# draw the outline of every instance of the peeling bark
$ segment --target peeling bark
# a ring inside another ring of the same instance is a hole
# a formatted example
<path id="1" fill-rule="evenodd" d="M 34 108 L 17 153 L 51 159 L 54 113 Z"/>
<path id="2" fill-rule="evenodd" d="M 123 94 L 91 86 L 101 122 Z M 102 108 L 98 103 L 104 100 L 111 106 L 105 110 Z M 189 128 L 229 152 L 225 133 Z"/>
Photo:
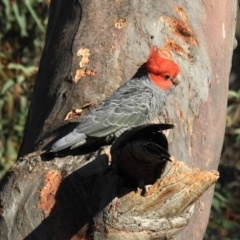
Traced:
<path id="1" fill-rule="evenodd" d="M 146 61 L 151 46 L 156 45 L 162 49 L 162 53 L 171 56 L 181 69 L 181 83 L 168 98 L 165 107 L 158 118 L 160 122 L 175 123 L 175 129 L 167 134 L 171 154 L 189 166 L 207 171 L 217 168 L 224 135 L 229 72 L 231 65 L 231 58 L 234 45 L 234 33 L 237 2 L 226 0 L 217 3 L 212 0 L 206 1 L 168 1 L 163 3 L 159 1 L 102 1 L 52 0 L 51 5 L 45 47 L 43 53 L 30 107 L 23 140 L 19 154 L 22 158 L 4 178 L 0 185 L 0 239 L 94 239 L 150 239 L 157 236 L 149 234 L 151 227 L 130 233 L 128 227 L 120 229 L 111 223 L 111 214 L 116 217 L 119 213 L 115 207 L 127 197 L 128 204 L 139 198 L 143 202 L 152 194 L 156 196 L 160 188 L 157 181 L 153 186 L 149 196 L 143 197 L 135 193 L 124 193 L 124 197 L 116 199 L 118 177 L 116 173 L 109 171 L 109 147 L 83 155 L 73 155 L 51 158 L 44 156 L 24 155 L 47 148 L 56 137 L 63 135 L 75 126 L 74 122 L 80 121 L 106 97 L 134 75 L 140 65 Z M 212 187 L 195 204 L 193 214 L 187 207 L 178 217 L 185 216 L 185 228 L 180 233 L 174 228 L 168 231 L 176 235 L 175 239 L 202 239 L 207 225 L 213 192 Z M 133 219 L 133 213 L 130 211 L 126 221 Z M 190 180 L 195 181 L 197 175 L 191 175 Z M 157 211 L 158 207 L 154 205 L 152 212 Z M 179 166 L 178 173 L 182 172 Z M 123 202 L 123 206 L 129 206 Z M 141 211 L 138 215 L 143 216 Z"/>

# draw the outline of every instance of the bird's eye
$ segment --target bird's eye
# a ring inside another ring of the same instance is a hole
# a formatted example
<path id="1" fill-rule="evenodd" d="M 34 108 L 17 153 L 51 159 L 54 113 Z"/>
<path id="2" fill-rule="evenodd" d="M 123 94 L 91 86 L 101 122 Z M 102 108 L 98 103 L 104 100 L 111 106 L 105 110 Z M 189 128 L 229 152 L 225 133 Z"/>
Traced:
<path id="1" fill-rule="evenodd" d="M 170 79 L 171 76 L 167 74 L 166 76 L 165 74 L 165 78 L 166 80 Z"/>

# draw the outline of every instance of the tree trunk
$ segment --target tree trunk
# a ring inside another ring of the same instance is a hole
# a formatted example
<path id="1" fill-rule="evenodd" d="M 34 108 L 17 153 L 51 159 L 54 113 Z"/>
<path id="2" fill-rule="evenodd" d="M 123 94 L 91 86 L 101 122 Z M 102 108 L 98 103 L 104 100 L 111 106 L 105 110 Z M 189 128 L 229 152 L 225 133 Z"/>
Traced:
<path id="1" fill-rule="evenodd" d="M 237 1 L 222 0 L 217 3 L 213 0 L 177 1 L 113 1 L 51 0 L 49 19 L 45 46 L 33 92 L 32 100 L 27 119 L 26 127 L 19 155 L 21 159 L 3 179 L 0 186 L 0 233 L 1 239 L 106 239 L 149 239 L 175 235 L 175 239 L 202 239 L 207 225 L 213 192 L 211 187 L 196 203 L 193 211 L 192 202 L 179 215 L 159 216 L 168 220 L 173 217 L 184 218 L 178 225 L 172 224 L 172 231 L 159 228 L 152 230 L 149 221 L 146 229 L 126 228 L 132 224 L 123 225 L 136 213 L 126 210 L 129 215 L 124 215 L 123 222 L 118 222 L 121 217 L 114 219 L 118 210 L 118 206 L 143 206 L 143 212 L 137 209 L 138 216 L 142 216 L 146 209 L 145 202 L 151 203 L 151 196 L 156 197 L 161 186 L 154 184 L 153 189 L 158 189 L 145 197 L 138 194 L 124 192 L 122 198 L 116 199 L 118 175 L 109 170 L 109 147 L 102 148 L 93 153 L 77 156 L 60 156 L 53 159 L 35 154 L 23 156 L 30 153 L 48 148 L 55 138 L 66 133 L 76 125 L 70 123 L 80 121 L 112 92 L 134 75 L 140 65 L 146 61 L 151 46 L 156 45 L 166 53 L 171 55 L 181 68 L 181 83 L 168 98 L 164 109 L 159 117 L 160 122 L 174 123 L 176 128 L 168 134 L 171 154 L 189 166 L 199 168 L 203 171 L 217 169 L 224 135 L 228 86 L 228 80 L 234 43 L 234 35 Z M 189 178 L 191 183 L 200 176 L 194 169 L 187 170 L 177 165 L 175 170 L 174 161 L 166 167 L 173 168 L 172 173 L 191 173 Z M 216 179 L 211 176 L 205 185 L 207 189 Z M 151 213 L 159 207 L 156 202 Z M 170 176 L 164 173 L 164 179 Z M 181 190 L 180 186 L 173 194 Z M 153 235 L 154 230 L 160 235 Z M 199 179 L 199 185 L 204 178 Z M 200 191 L 201 195 L 206 189 Z"/>

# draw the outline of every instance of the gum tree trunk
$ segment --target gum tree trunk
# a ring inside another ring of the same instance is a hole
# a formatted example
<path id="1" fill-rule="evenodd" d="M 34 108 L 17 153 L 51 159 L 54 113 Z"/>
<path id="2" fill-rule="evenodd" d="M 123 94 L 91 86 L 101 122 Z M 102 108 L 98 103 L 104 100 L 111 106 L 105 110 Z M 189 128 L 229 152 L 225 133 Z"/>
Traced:
<path id="1" fill-rule="evenodd" d="M 70 123 L 79 122 L 106 97 L 134 75 L 140 65 L 146 61 L 151 46 L 156 45 L 177 62 L 181 69 L 181 83 L 168 98 L 164 109 L 159 117 L 160 122 L 175 123 L 175 129 L 168 133 L 170 152 L 175 158 L 181 160 L 190 167 L 196 167 L 204 171 L 217 169 L 224 135 L 229 75 L 234 44 L 234 36 L 237 1 L 231 0 L 216 1 L 212 0 L 178 1 L 170 0 L 165 2 L 150 0 L 143 1 L 51 0 L 49 19 L 45 46 L 34 88 L 31 105 L 28 114 L 24 136 L 19 153 L 20 159 L 0 183 L 0 239 L 143 239 L 152 239 L 154 235 L 144 235 L 146 231 L 134 231 L 131 235 L 128 229 L 114 228 L 110 223 L 113 209 L 117 208 L 116 197 L 117 175 L 109 170 L 109 148 L 104 148 L 84 155 L 49 157 L 36 154 L 24 155 L 46 149 L 56 137 L 69 131 L 75 125 Z M 195 204 L 195 208 L 188 209 L 184 214 L 193 213 L 186 227 L 179 233 L 176 229 L 175 239 L 202 239 L 208 222 L 213 190 L 211 187 Z M 141 201 L 143 197 L 124 194 L 123 202 L 131 201 L 127 197 Z M 189 178 L 194 182 L 195 173 Z"/>

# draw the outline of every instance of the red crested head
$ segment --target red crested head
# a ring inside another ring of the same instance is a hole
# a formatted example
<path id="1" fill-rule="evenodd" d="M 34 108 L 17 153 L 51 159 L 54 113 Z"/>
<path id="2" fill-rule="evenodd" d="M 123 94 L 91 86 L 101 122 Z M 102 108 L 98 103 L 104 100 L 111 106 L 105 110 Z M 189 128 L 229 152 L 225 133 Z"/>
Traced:
<path id="1" fill-rule="evenodd" d="M 146 64 L 146 68 L 153 83 L 159 87 L 164 90 L 170 89 L 174 83 L 175 86 L 174 79 L 176 78 L 180 71 L 179 67 L 173 60 L 160 56 L 158 47 L 154 46 L 151 50 L 150 55 Z"/>

